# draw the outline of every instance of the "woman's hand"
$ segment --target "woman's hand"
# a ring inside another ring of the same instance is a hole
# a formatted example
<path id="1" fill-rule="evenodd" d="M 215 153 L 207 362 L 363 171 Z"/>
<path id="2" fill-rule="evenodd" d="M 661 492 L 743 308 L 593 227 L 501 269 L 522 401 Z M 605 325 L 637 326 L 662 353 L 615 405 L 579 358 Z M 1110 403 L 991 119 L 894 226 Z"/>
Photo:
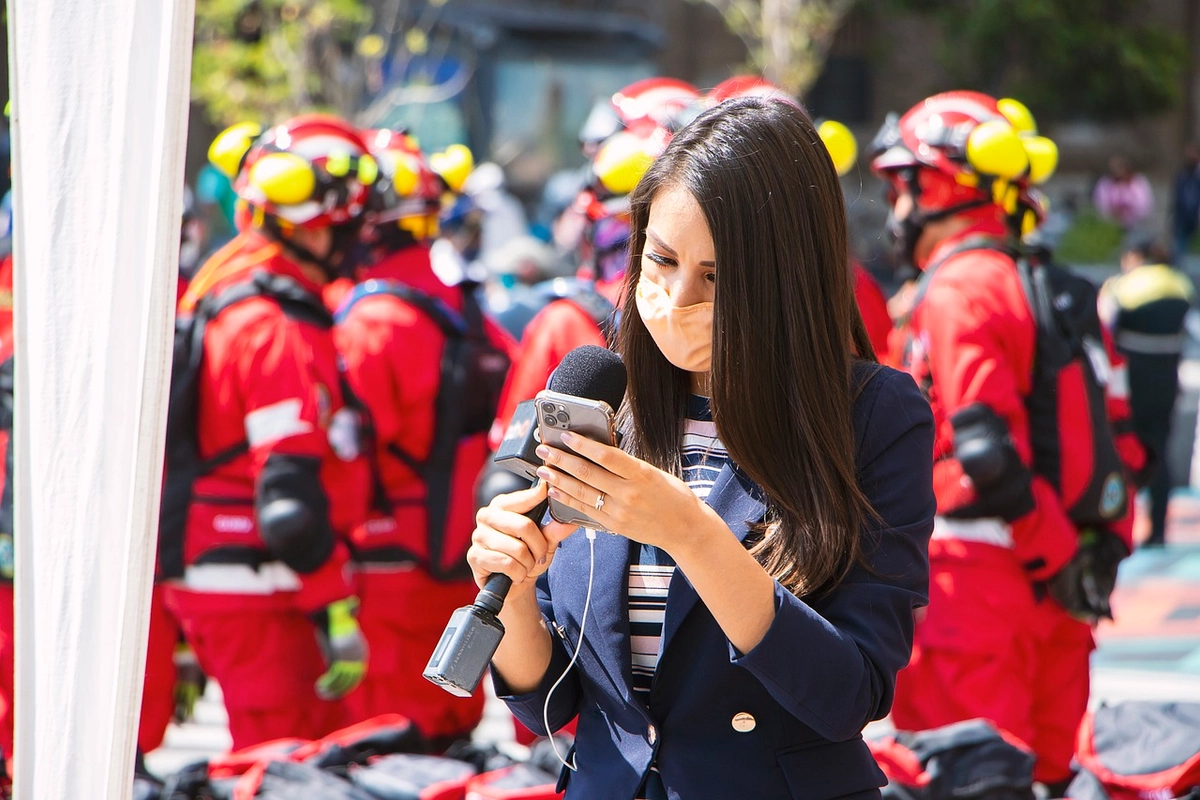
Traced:
<path id="1" fill-rule="evenodd" d="M 563 433 L 562 440 L 574 453 L 542 445 L 536 451 L 546 464 L 536 473 L 549 487 L 549 496 L 589 516 L 609 531 L 639 542 L 659 547 L 673 555 L 683 544 L 697 544 L 703 533 L 710 531 L 728 531 L 728 527 L 682 480 L 620 450 L 575 434 Z M 561 538 L 561 530 L 570 527 L 556 523 L 545 530 Z"/>
<path id="2" fill-rule="evenodd" d="M 477 513 L 477 526 L 472 536 L 472 544 L 467 553 L 467 560 L 477 584 L 482 588 L 491 574 L 503 573 L 512 579 L 513 584 L 508 597 L 513 600 L 533 588 L 538 577 L 548 569 L 560 541 L 575 529 L 563 531 L 566 526 L 547 527 L 545 533 L 525 514 L 546 499 L 548 487 L 543 482 L 530 489 L 499 495 Z"/>

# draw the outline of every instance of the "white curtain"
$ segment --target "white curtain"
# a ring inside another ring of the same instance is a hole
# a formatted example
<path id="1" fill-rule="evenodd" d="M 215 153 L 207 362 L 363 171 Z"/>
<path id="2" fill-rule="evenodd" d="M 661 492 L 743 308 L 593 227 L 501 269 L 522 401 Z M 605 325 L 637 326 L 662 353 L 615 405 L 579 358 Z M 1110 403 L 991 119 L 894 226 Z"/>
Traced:
<path id="1" fill-rule="evenodd" d="M 129 797 L 154 559 L 178 252 L 194 0 L 8 0 L 14 131 L 16 410 L 16 796 L 21 800 Z"/>

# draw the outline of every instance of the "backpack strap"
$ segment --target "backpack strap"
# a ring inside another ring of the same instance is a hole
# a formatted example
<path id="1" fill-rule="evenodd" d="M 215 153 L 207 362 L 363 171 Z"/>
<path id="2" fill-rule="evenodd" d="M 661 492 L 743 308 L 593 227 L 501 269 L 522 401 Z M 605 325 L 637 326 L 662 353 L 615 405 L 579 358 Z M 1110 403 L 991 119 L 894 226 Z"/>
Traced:
<path id="1" fill-rule="evenodd" d="M 325 328 L 332 327 L 332 318 L 329 312 L 315 295 L 291 277 L 257 270 L 248 281 L 235 284 L 213 295 L 207 295 L 198 303 L 194 312 L 197 321 L 192 327 L 193 340 L 189 351 L 193 362 L 188 367 L 198 373 L 203 355 L 203 340 L 207 325 L 226 309 L 254 297 L 267 297 L 276 302 L 286 316 L 297 321 Z M 234 460 L 249 451 L 249 442 L 245 439 L 214 454 L 201 463 L 199 475 L 207 475 L 217 468 Z"/>
<path id="2" fill-rule="evenodd" d="M 333 316 L 333 323 L 342 324 L 356 304 L 367 297 L 382 295 L 394 296 L 419 309 L 436 323 L 446 337 L 461 337 L 466 333 L 467 324 L 463 317 L 443 301 L 411 286 L 392 280 L 372 279 L 356 285 Z"/>
<path id="3" fill-rule="evenodd" d="M 972 236 L 955 246 L 943 256 L 922 270 L 910 309 L 900 325 L 906 324 L 915 310 L 923 300 L 932 282 L 933 276 L 942 265 L 956 256 L 968 251 L 979 250 L 987 250 L 1001 252 L 1011 256 L 1016 260 L 1016 256 L 1013 251 L 1005 247 L 988 237 L 978 236 Z"/>
<path id="4" fill-rule="evenodd" d="M 418 309 L 438 325 L 445 338 L 441 362 L 437 397 L 435 403 L 435 422 L 433 439 L 428 457 L 421 461 L 394 442 L 385 443 L 386 450 L 420 477 L 426 488 L 427 530 L 430 558 L 429 569 L 435 576 L 441 573 L 440 560 L 449 508 L 453 474 L 463 423 L 463 395 L 467 388 L 469 366 L 467 356 L 471 339 L 485 336 L 482 311 L 472 291 L 463 290 L 464 309 L 461 316 L 442 301 L 408 285 L 388 280 L 369 280 L 355 287 L 333 317 L 338 324 L 344 322 L 353 306 L 366 297 L 384 294 L 396 297 Z"/>
<path id="5" fill-rule="evenodd" d="M 597 291 L 592 283 L 577 279 L 558 278 L 542 283 L 539 287 L 550 300 L 560 299 L 567 300 L 586 314 L 600 329 L 606 341 L 611 342 L 617 327 L 620 312 L 615 305 Z"/>
<path id="6" fill-rule="evenodd" d="M 466 325 L 465 334 L 453 339 L 447 338 L 444 347 L 437 403 L 434 438 L 424 472 L 427 502 L 429 569 L 435 577 L 449 577 L 441 563 L 459 443 L 463 433 L 466 404 L 462 399 L 469 389 L 471 341 L 486 338 L 482 311 L 473 291 L 463 287 L 463 318 Z"/>

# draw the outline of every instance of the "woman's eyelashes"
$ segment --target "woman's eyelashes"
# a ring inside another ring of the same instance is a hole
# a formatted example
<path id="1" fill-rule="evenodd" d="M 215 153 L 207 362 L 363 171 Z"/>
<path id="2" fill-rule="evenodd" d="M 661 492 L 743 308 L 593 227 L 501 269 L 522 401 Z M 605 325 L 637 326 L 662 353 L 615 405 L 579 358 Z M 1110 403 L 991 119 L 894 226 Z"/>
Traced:
<path id="1" fill-rule="evenodd" d="M 646 251 L 643 256 L 652 262 L 660 269 L 673 269 L 678 267 L 678 263 L 673 259 L 658 253 L 651 251 Z M 709 270 L 704 273 L 704 280 L 714 285 L 716 281 L 715 271 Z"/>
<path id="2" fill-rule="evenodd" d="M 645 257 L 658 266 L 666 268 L 674 267 L 677 265 L 675 261 L 663 255 L 653 252 L 646 252 Z"/>

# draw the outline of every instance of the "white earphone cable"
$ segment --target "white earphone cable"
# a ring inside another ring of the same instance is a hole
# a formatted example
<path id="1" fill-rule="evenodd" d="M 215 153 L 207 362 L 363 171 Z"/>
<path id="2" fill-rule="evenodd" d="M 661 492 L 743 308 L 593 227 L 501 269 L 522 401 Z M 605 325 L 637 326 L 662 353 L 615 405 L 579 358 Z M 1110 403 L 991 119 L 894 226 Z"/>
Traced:
<path id="1" fill-rule="evenodd" d="M 589 543 L 589 574 L 584 606 L 581 618 L 578 639 L 574 652 L 567 666 L 548 692 L 543 709 L 543 721 L 546 731 L 550 731 L 548 713 L 551 698 L 554 692 L 566 677 L 577 661 L 582 644 L 593 586 L 594 568 L 594 545 L 597 531 L 589 528 L 584 530 Z M 551 733 L 549 737 L 551 746 L 556 757 L 564 767 L 577 772 L 577 765 L 568 763 L 559 751 L 555 738 Z M 576 756 L 572 761 L 578 761 Z"/>

